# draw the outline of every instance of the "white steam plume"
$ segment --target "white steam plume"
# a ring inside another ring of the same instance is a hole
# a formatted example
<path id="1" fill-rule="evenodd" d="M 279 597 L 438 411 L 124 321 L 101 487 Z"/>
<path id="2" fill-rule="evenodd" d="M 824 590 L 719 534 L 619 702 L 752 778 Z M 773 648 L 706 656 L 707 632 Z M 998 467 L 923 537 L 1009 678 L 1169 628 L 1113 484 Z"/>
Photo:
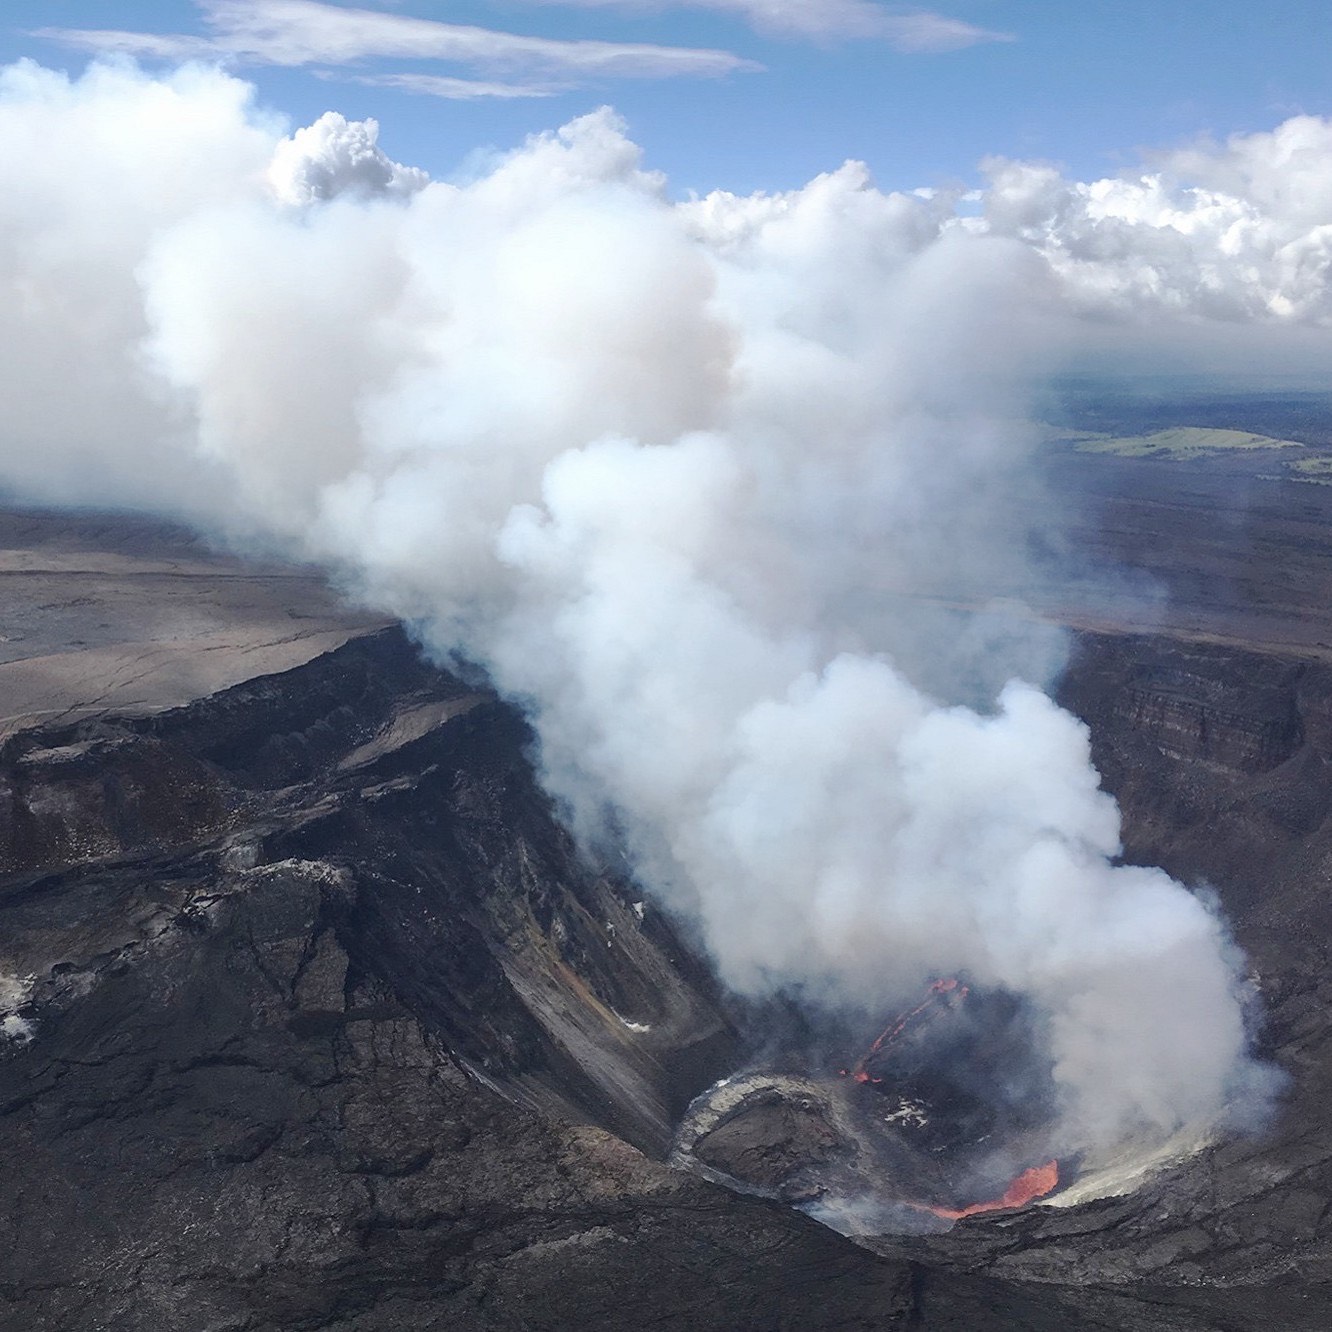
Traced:
<path id="1" fill-rule="evenodd" d="M 529 143 L 470 186 L 428 183 L 380 154 L 371 127 L 328 117 L 288 141 L 253 113 L 243 84 L 197 69 L 157 82 L 126 68 L 96 69 L 78 84 L 23 64 L 0 81 L 0 281 L 0 375 L 6 406 L 0 480 L 32 497 L 133 502 L 277 541 L 353 576 L 365 596 L 417 623 L 433 647 L 477 659 L 535 720 L 548 784 L 585 840 L 614 827 L 644 884 L 696 922 L 726 981 L 751 993 L 794 984 L 820 997 L 885 1003 L 932 973 L 957 971 L 1029 995 L 1048 1021 L 1065 1151 L 1216 1120 L 1253 1081 L 1226 932 L 1202 902 L 1157 870 L 1116 867 L 1119 815 L 1090 764 L 1086 730 L 1030 684 L 1010 683 L 974 712 L 956 701 L 994 670 L 1039 674 L 1051 664 L 1050 643 L 954 632 L 923 645 L 909 595 L 921 587 L 962 597 L 998 565 L 1022 572 L 995 484 L 1023 462 L 1020 387 L 1055 310 L 1160 303 L 1211 313 L 1231 233 L 1179 220 L 1213 205 L 1187 193 L 1173 213 L 1136 212 L 1102 260 L 1060 258 L 1086 230 L 1101 235 L 1108 187 L 1070 185 L 1014 166 L 997 173 L 988 224 L 954 218 L 947 200 L 879 193 L 850 165 L 788 195 L 671 204 L 612 115 L 603 111 Z M 1322 234 L 1279 188 L 1266 192 L 1234 143 L 1211 162 L 1235 209 L 1267 210 L 1272 238 Z M 1322 304 L 1285 287 L 1287 299 L 1225 304 L 1224 311 L 1322 318 Z M 1232 281 L 1277 290 L 1294 269 L 1276 262 Z M 1129 251 L 1169 258 L 1147 297 Z"/>

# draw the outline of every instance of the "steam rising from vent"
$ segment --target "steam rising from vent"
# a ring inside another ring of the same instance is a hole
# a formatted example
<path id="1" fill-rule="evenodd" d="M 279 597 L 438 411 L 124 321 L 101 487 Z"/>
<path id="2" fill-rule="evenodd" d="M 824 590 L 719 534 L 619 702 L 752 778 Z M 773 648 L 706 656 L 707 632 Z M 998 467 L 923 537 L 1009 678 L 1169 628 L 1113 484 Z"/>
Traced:
<path id="1" fill-rule="evenodd" d="M 374 127 L 328 116 L 288 140 L 252 108 L 243 84 L 199 68 L 157 82 L 125 68 L 96 68 L 79 84 L 22 64 L 0 82 L 0 275 L 13 295 L 0 306 L 0 373 L 6 385 L 2 481 L 30 498 L 136 503 L 327 562 L 365 598 L 414 622 L 431 648 L 480 662 L 537 726 L 545 781 L 585 843 L 623 846 L 642 884 L 693 920 L 727 983 L 750 994 L 793 989 L 811 1002 L 888 1006 L 940 973 L 1024 995 L 1042 1017 L 1060 1100 L 1060 1153 L 1214 1122 L 1262 1081 L 1247 1058 L 1234 952 L 1210 907 L 1157 870 L 1116 866 L 1120 816 L 1091 767 L 1086 729 L 1020 676 L 1042 683 L 1060 662 L 1057 635 L 1001 616 L 940 617 L 913 594 L 966 602 L 980 574 L 1023 586 L 1022 532 L 1046 519 L 1020 479 L 1028 445 L 1021 390 L 1060 309 L 1132 305 L 1138 286 L 1121 278 L 1134 229 L 1196 263 L 1208 237 L 1170 217 L 1119 214 L 1106 260 L 1107 195 L 1006 168 L 997 174 L 991 224 L 953 218 L 949 201 L 880 193 L 851 165 L 788 195 L 670 202 L 613 115 L 603 110 L 526 144 L 469 185 L 428 183 L 378 150 Z M 1260 309 L 1321 315 L 1299 264 L 1276 255 L 1236 280 L 1273 284 Z M 1230 150 L 1227 180 L 1243 176 L 1243 154 Z M 1269 241 L 1289 258 L 1289 221 Z"/>

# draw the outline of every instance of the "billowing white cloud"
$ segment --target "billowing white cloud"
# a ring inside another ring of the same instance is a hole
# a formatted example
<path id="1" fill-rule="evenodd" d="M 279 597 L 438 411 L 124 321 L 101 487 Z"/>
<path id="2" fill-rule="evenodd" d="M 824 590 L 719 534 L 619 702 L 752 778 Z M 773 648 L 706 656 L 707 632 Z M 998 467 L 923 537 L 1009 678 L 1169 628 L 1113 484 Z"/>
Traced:
<path id="1" fill-rule="evenodd" d="M 1236 137 L 1222 148 L 1201 148 L 1160 158 L 1154 171 L 1084 183 L 1065 179 L 1053 166 L 999 160 L 988 163 L 984 213 L 987 231 L 1021 239 L 1044 256 L 1072 302 L 1089 311 L 1130 315 L 1152 312 L 1243 321 L 1267 316 L 1324 322 L 1332 317 L 1332 212 L 1332 126 L 1317 118 L 1299 117 L 1270 134 Z"/>
<path id="2" fill-rule="evenodd" d="M 306 0 L 197 0 L 212 36 L 166 35 L 123 30 L 43 28 L 36 35 L 95 52 L 168 59 L 227 59 L 282 66 L 346 66 L 373 59 L 406 59 L 444 61 L 478 69 L 593 78 L 663 78 L 677 76 L 712 76 L 759 68 L 752 62 L 720 50 L 589 40 L 562 41 Z"/>
<path id="3" fill-rule="evenodd" d="M 95 65 L 77 84 L 27 61 L 0 71 L 0 118 L 4 167 L 15 187 L 6 190 L 0 241 L 0 349 L 6 428 L 3 462 L 5 483 L 22 489 L 99 496 L 104 504 L 144 498 L 147 481 L 163 500 L 188 506 L 200 483 L 193 463 L 182 456 L 160 397 L 145 387 L 139 347 L 149 330 L 136 271 L 155 236 L 205 208 L 265 194 L 264 180 L 281 130 L 254 113 L 248 86 L 214 72 L 190 68 L 160 80 Z M 76 388 L 62 366 L 79 368 Z"/>
<path id="4" fill-rule="evenodd" d="M 355 193 L 367 197 L 404 195 L 424 187 L 428 181 L 427 173 L 395 163 L 378 146 L 378 124 L 374 121 L 349 122 L 337 112 L 327 112 L 308 128 L 303 128 L 277 146 L 268 175 L 276 197 L 288 203 L 305 204 Z"/>
<path id="5" fill-rule="evenodd" d="M 1021 424 L 1024 384 L 1045 350 L 1047 319 L 1090 308 L 1159 313 L 1160 292 L 1140 289 L 1132 252 L 1150 253 L 1189 318 L 1320 319 L 1317 302 L 1187 303 L 1185 274 L 1229 255 L 1196 187 L 1117 182 L 1078 186 L 1040 168 L 996 166 L 987 221 L 953 217 L 947 198 L 882 193 L 852 164 L 788 193 L 672 203 L 612 113 L 603 111 L 533 139 L 465 187 L 424 180 L 382 156 L 372 128 L 331 116 L 287 139 L 254 113 L 244 84 L 197 69 L 162 80 L 101 68 L 75 83 L 24 64 L 0 75 L 0 284 L 0 484 L 46 499 L 129 501 L 264 538 L 334 567 L 374 603 L 414 621 L 435 651 L 466 654 L 528 710 L 540 738 L 544 780 L 587 845 L 614 836 L 647 890 L 695 921 L 726 982 L 748 992 L 795 986 L 807 997 L 884 1006 L 940 971 L 1024 993 L 1044 1018 L 1061 1115 L 1051 1149 L 1069 1151 L 1216 1121 L 1253 1086 L 1233 951 L 1209 906 L 1158 870 L 1118 866 L 1119 816 L 1090 763 L 1087 731 L 1038 689 L 1052 646 L 1021 619 L 996 632 L 983 615 L 930 634 L 929 597 L 964 603 L 1000 573 L 1019 591 L 1028 572 L 1019 532 L 1054 520 L 1019 484 L 1031 436 Z M 1287 196 L 1241 140 L 1189 162 L 1190 173 L 1288 238 L 1315 233 L 1317 164 L 1290 149 L 1307 183 Z M 1108 218 L 1126 224 L 1071 265 L 1061 256 Z M 1284 132 L 1319 149 L 1315 124 Z"/>

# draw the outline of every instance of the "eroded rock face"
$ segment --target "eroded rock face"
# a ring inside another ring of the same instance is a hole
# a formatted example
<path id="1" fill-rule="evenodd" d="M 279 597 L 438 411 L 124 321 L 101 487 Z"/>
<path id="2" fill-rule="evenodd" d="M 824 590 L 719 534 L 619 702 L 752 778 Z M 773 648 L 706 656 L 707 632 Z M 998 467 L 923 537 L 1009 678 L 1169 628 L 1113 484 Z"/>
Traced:
<path id="1" fill-rule="evenodd" d="M 172 714 L 21 733 L 0 754 L 8 795 L 0 831 L 10 871 L 0 882 L 0 1000 L 9 1021 L 0 1044 L 0 1146 L 5 1164 L 0 1222 L 0 1327 L 162 1331 L 208 1329 L 619 1328 L 662 1318 L 678 1328 L 878 1327 L 904 1322 L 920 1304 L 909 1264 L 873 1258 L 791 1210 L 735 1195 L 648 1159 L 625 1139 L 657 1145 L 689 1095 L 724 1066 L 735 1037 L 702 973 L 661 918 L 619 883 L 586 870 L 555 823 L 522 755 L 528 735 L 515 715 L 420 662 L 399 633 L 360 640 L 287 676 L 265 678 Z M 959 1308 L 993 1293 L 957 1287 Z"/>
<path id="2" fill-rule="evenodd" d="M 399 633 L 383 634 L 171 713 L 23 730 L 0 748 L 0 1146 L 5 1162 L 0 1220 L 0 1325 L 7 1329 L 550 1328 L 765 1328 L 794 1327 L 1320 1329 L 1332 1324 L 1326 1284 L 1332 1247 L 1332 1000 L 1326 954 L 1332 683 L 1323 666 L 1159 640 L 1086 637 L 1066 697 L 1091 721 L 1101 767 L 1127 809 L 1131 854 L 1222 885 L 1267 1004 L 1266 1047 L 1296 1074 L 1282 1118 L 1262 1135 L 1224 1142 L 1121 1199 L 963 1221 L 949 1235 L 856 1247 L 781 1204 L 730 1192 L 657 1163 L 691 1097 L 744 1058 L 732 1012 L 669 924 L 626 883 L 580 863 L 532 779 L 522 721 L 490 697 L 421 664 Z M 739 1135 L 713 1123 L 698 1145 L 727 1174 L 739 1164 L 763 1191 L 801 1190 L 794 1164 L 843 1160 L 837 1122 L 821 1100 L 793 1094 L 754 1106 L 762 1132 Z"/>
<path id="3" fill-rule="evenodd" d="M 175 881 L 215 888 L 222 879 L 287 862 L 332 865 L 348 886 L 338 897 L 338 924 L 354 961 L 405 997 L 459 1057 L 534 1104 L 563 1102 L 583 1116 L 611 1123 L 647 1146 L 665 1144 L 692 1076 L 705 1081 L 724 1066 L 734 1034 L 707 989 L 704 974 L 661 918 L 620 883 L 586 869 L 553 819 L 522 755 L 528 734 L 515 714 L 419 661 L 397 632 L 354 643 L 291 676 L 266 679 L 175 713 L 142 721 L 85 723 L 60 732 L 26 731 L 0 750 L 8 796 L 0 839 L 9 872 L 3 899 L 15 913 L 8 971 L 36 977 L 26 1011 L 42 1022 L 59 1009 L 79 943 L 71 916 L 138 938 L 158 926 L 155 902 L 171 913 L 187 909 Z"/>
<path id="4" fill-rule="evenodd" d="M 358 969 L 339 941 L 357 890 L 351 875 L 324 862 L 288 860 L 214 876 L 192 862 L 144 891 L 124 885 L 120 904 L 86 886 L 101 911 L 134 903 L 140 938 L 48 980 L 37 1003 L 39 1036 L 0 1065 L 7 1196 L 0 1235 L 4 1274 L 0 1321 L 7 1328 L 615 1328 L 659 1303 L 668 1260 L 675 1272 L 667 1295 L 685 1327 L 778 1326 L 793 1295 L 816 1277 L 842 1326 L 880 1326 L 862 1307 L 865 1293 L 890 1314 L 911 1305 L 906 1268 L 867 1264 L 784 1210 L 747 1208 L 721 1191 L 655 1164 L 606 1131 L 531 1115 L 479 1086 L 383 981 Z"/>

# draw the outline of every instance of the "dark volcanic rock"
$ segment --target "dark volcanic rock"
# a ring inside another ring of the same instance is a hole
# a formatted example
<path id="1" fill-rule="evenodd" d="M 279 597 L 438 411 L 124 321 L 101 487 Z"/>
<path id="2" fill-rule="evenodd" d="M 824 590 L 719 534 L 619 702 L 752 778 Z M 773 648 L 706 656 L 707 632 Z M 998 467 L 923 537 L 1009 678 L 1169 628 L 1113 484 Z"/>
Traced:
<path id="1" fill-rule="evenodd" d="M 1220 891 L 1266 1007 L 1262 1045 L 1292 1076 L 1278 1121 L 1209 1151 L 1122 1199 L 964 1221 L 949 1235 L 857 1247 L 779 1204 L 730 1192 L 658 1163 L 690 1098 L 734 1065 L 740 1043 L 730 1010 L 672 925 L 619 878 L 580 861 L 532 778 L 523 722 L 493 698 L 421 663 L 398 632 L 383 633 L 174 711 L 19 730 L 0 747 L 0 1144 L 5 1164 L 0 1229 L 0 1328 L 141 1331 L 308 1329 L 797 1328 L 1315 1330 L 1332 1326 L 1332 972 L 1328 956 L 1332 871 L 1332 669 L 1321 660 L 1162 637 L 1083 636 L 1064 697 L 1091 724 L 1097 762 L 1126 809 L 1126 854 Z M 717 1123 L 704 1150 L 718 1164 L 779 1192 L 809 1158 L 839 1159 L 827 1120 L 790 1099 L 758 1107 L 745 1132 Z"/>
<path id="2" fill-rule="evenodd" d="M 217 1328 L 620 1327 L 660 1301 L 669 1263 L 671 1303 L 685 1327 L 781 1326 L 784 1304 L 816 1275 L 842 1326 L 874 1326 L 863 1301 L 884 1310 L 908 1307 L 909 1285 L 901 1268 L 868 1266 L 792 1213 L 738 1203 L 719 1190 L 656 1165 L 599 1128 L 551 1123 L 507 1103 L 474 1082 L 380 980 L 359 973 L 338 941 L 355 888 L 349 875 L 321 863 L 292 860 L 204 880 L 193 865 L 139 906 L 144 937 L 93 964 L 39 1010 L 42 1036 L 3 1065 L 7 1206 L 3 1233 L 5 1328 Z"/>
<path id="3" fill-rule="evenodd" d="M 5 1164 L 0 1230 L 0 1328 L 133 1332 L 451 1329 L 741 1329 L 917 1327 L 927 1305 L 946 1326 L 1064 1327 L 1019 1288 L 973 1276 L 924 1278 L 912 1263 L 875 1257 L 782 1205 L 740 1196 L 651 1160 L 625 1139 L 659 1151 L 682 1104 L 728 1062 L 735 1036 L 702 970 L 659 916 L 617 882 L 579 863 L 522 757 L 528 734 L 514 714 L 422 664 L 397 632 L 358 641 L 285 676 L 264 678 L 170 714 L 20 733 L 0 753 L 6 795 L 0 834 L 10 872 L 0 882 L 0 990 L 10 1038 L 0 1043 L 0 1146 Z"/>
<path id="4" fill-rule="evenodd" d="M 698 1160 L 729 1175 L 768 1190 L 776 1190 L 794 1174 L 808 1167 L 820 1167 L 845 1147 L 841 1136 L 817 1103 L 776 1096 L 751 1108 L 742 1119 L 729 1120 L 700 1138 L 693 1147 L 693 1155 Z"/>
<path id="5" fill-rule="evenodd" d="M 6 795 L 0 841 L 11 876 L 0 885 L 0 901 L 44 914 L 53 949 L 69 948 L 68 909 L 49 905 L 63 896 L 114 895 L 120 883 L 163 882 L 182 872 L 211 884 L 218 874 L 290 860 L 336 864 L 354 886 L 342 906 L 343 939 L 354 962 L 386 980 L 455 1052 L 535 1105 L 574 1102 L 580 1112 L 661 1150 L 684 1098 L 722 1070 L 734 1040 L 729 1025 L 696 982 L 704 976 L 662 918 L 637 904 L 623 884 L 588 871 L 554 821 L 522 754 L 529 734 L 513 712 L 420 663 L 399 633 L 357 641 L 291 675 L 266 678 L 176 712 L 141 721 L 84 723 L 61 731 L 25 731 L 0 749 Z M 41 978 L 66 961 L 54 952 L 9 963 Z"/>

